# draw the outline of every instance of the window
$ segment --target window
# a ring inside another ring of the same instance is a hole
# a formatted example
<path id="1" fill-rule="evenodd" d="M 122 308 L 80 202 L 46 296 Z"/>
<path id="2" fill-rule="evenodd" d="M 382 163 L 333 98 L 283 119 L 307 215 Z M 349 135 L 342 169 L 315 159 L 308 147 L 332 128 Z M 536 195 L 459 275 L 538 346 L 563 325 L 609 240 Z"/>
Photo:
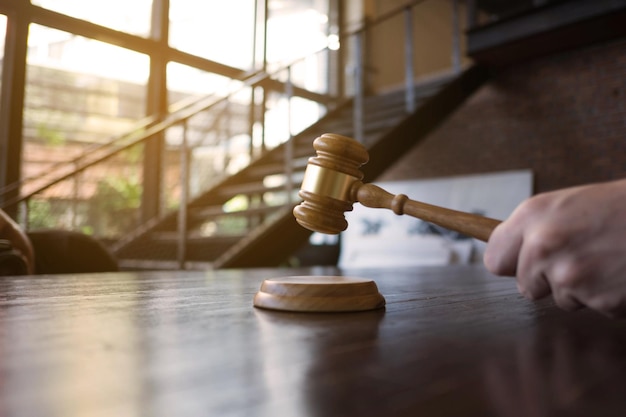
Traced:
<path id="1" fill-rule="evenodd" d="M 151 11 L 152 7 L 152 0 L 111 0 L 96 2 L 97 1 L 74 0 L 31 0 L 32 4 L 96 24 L 117 30 L 141 36 L 147 37 L 150 32 Z"/>
<path id="2" fill-rule="evenodd" d="M 327 85 L 322 66 L 326 65 L 326 55 L 318 52 L 328 45 L 328 2 L 322 2 L 311 0 L 286 1 L 282 0 L 269 0 L 269 7 L 267 43 L 267 56 L 269 72 L 273 72 L 289 64 L 295 63 L 292 68 L 291 80 L 295 85 L 319 92 L 326 92 Z"/>
<path id="3" fill-rule="evenodd" d="M 180 50 L 238 68 L 247 69 L 252 67 L 255 20 L 255 0 L 170 0 L 170 45 Z"/>
<path id="4" fill-rule="evenodd" d="M 149 64 L 147 56 L 97 41 L 31 23 L 28 46 L 23 131 L 24 149 L 23 174 L 28 177 L 45 172 L 53 162 L 71 159 L 92 145 L 109 141 L 114 136 L 128 131 L 137 120 L 145 116 L 145 94 Z"/>
<path id="5" fill-rule="evenodd" d="M 325 47 L 328 42 L 327 32 L 328 28 L 328 15 L 326 10 L 327 6 L 319 7 L 320 2 L 312 0 L 287 1 L 283 0 L 269 0 L 269 6 L 267 50 L 267 61 L 274 64 L 284 64 L 309 55 Z"/>
<path id="6" fill-rule="evenodd" d="M 30 227 L 60 227 L 76 229 L 114 240 L 153 216 L 160 215 L 178 204 L 183 192 L 181 174 L 185 174 L 191 196 L 201 195 L 217 178 L 238 171 L 268 148 L 274 147 L 316 120 L 324 109 L 318 103 L 293 96 L 289 101 L 278 81 L 285 83 L 289 72 L 293 84 L 321 94 L 326 91 L 325 56 L 311 53 L 326 46 L 328 0 L 167 0 L 111 0 L 104 2 L 77 0 L 22 0 L 5 4 L 0 1 L 0 46 L 0 62 L 5 63 L 3 43 L 8 41 L 18 60 L 26 54 L 26 61 L 14 62 L 18 82 L 25 78 L 25 85 L 15 85 L 7 99 L 25 101 L 19 117 L 6 117 L 9 134 L 1 136 L 2 144 L 19 143 L 4 155 L 16 164 L 0 178 L 0 189 L 20 190 L 14 198 L 24 197 L 20 209 Z M 248 86 L 250 80 L 259 81 L 259 75 L 240 81 L 260 67 L 262 57 L 267 57 L 271 81 Z M 150 40 L 152 21 L 164 21 L 167 39 Z M 199 99 L 211 106 L 192 115 L 176 110 Z M 156 120 L 164 114 L 163 104 L 170 105 L 164 130 L 155 132 L 149 126 L 164 126 Z M 4 39 L 7 25 L 20 29 L 19 36 Z M 287 62 L 309 55 L 289 69 L 278 71 Z M 10 199 L 0 193 L 0 204 Z M 168 126 L 177 116 L 183 119 Z M 162 12 L 168 16 L 152 16 Z"/>

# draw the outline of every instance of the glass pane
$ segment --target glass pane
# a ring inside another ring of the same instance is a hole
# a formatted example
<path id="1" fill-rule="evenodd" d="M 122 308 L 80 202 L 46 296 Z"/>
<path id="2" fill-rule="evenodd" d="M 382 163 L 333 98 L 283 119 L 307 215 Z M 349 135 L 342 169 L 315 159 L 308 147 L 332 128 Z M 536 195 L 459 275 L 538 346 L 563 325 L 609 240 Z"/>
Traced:
<path id="1" fill-rule="evenodd" d="M 174 111 L 200 99 L 207 105 L 206 109 L 197 113 L 188 119 L 184 127 L 180 125 L 168 129 L 165 136 L 169 152 L 176 154 L 180 152 L 179 148 L 185 136 L 190 151 L 190 191 L 192 196 L 200 194 L 211 184 L 215 182 L 226 174 L 235 172 L 248 162 L 241 160 L 240 155 L 249 155 L 249 127 L 251 91 L 249 87 L 243 87 L 241 83 L 175 63 L 169 63 L 168 68 L 168 89 L 170 100 L 174 103 L 169 109 Z M 173 187 L 166 186 L 166 194 L 177 188 L 180 182 L 178 177 L 174 177 Z M 241 146 L 242 140 L 247 146 Z M 171 159 L 178 163 L 176 157 Z"/>
<path id="2" fill-rule="evenodd" d="M 150 30 L 150 26 L 152 7 L 152 0 L 117 0 L 97 1 L 75 0 L 31 0 L 33 4 L 61 13 L 97 24 L 121 31 L 142 36 L 148 37 Z"/>
<path id="3" fill-rule="evenodd" d="M 184 132 L 181 125 L 167 130 L 165 137 L 169 151 L 176 153 L 185 133 L 187 144 L 192 151 L 190 157 L 190 193 L 194 196 L 204 191 L 209 184 L 213 183 L 227 173 L 232 173 L 242 168 L 242 162 L 239 154 L 248 155 L 249 149 L 240 147 L 240 141 L 249 144 L 249 119 L 251 92 L 249 87 L 244 87 L 241 82 L 175 63 L 169 63 L 167 67 L 168 93 L 171 106 L 169 111 L 175 111 L 201 99 L 209 107 L 191 117 L 187 121 Z M 179 184 L 178 178 L 175 178 L 174 184 Z"/>
<path id="4" fill-rule="evenodd" d="M 252 67 L 255 11 L 255 0 L 170 0 L 170 45 L 177 49 L 228 65 L 244 69 Z"/>
<path id="5" fill-rule="evenodd" d="M 149 61 L 147 56 L 93 40 L 37 25 L 31 25 L 28 48 L 23 133 L 24 139 L 23 178 L 40 178 L 36 180 L 28 180 L 24 187 L 26 193 L 32 191 L 51 179 L 58 177 L 62 169 L 72 170 L 79 165 L 74 159 L 84 161 L 123 145 L 133 138 L 129 133 L 142 130 L 137 127 L 138 121 L 145 116 L 146 90 L 149 68 Z M 120 167 L 114 169 L 100 165 L 89 170 L 93 173 L 81 180 L 80 193 L 72 199 L 87 200 L 94 197 L 100 181 L 109 179 L 109 172 L 122 172 Z M 116 158 L 107 160 L 107 164 L 115 164 Z"/>
<path id="6" fill-rule="evenodd" d="M 271 148 L 279 145 L 289 139 L 292 134 L 297 134 L 317 121 L 325 114 L 325 108 L 318 103 L 302 98 L 295 96 L 290 99 L 284 94 L 276 92 L 270 92 L 267 97 L 265 119 L 266 137 L 265 141 L 267 146 Z M 284 81 L 283 77 L 278 78 Z"/>
<path id="7" fill-rule="evenodd" d="M 30 229 L 61 229 L 79 231 L 96 237 L 106 242 L 116 241 L 140 225 L 140 202 L 142 191 L 142 167 L 143 145 L 135 145 L 111 158 L 106 164 L 95 165 L 68 179 L 64 180 L 36 195 L 28 201 L 28 223 Z"/>
<path id="8" fill-rule="evenodd" d="M 235 81 L 232 81 L 228 78 L 191 67 L 176 63 L 170 62 L 167 66 L 167 83 L 169 99 L 170 104 L 178 103 L 182 100 L 188 101 L 194 98 L 199 98 L 211 95 L 222 97 L 226 96 L 231 88 L 235 87 Z"/>
<path id="9" fill-rule="evenodd" d="M 327 91 L 327 84 L 325 67 L 327 66 L 327 54 L 323 52 L 317 52 L 328 46 L 328 0 L 297 0 L 293 1 L 275 0 L 269 0 L 269 12 L 267 42 L 267 55 L 269 72 L 272 73 L 288 64 L 296 63 L 292 68 L 292 82 L 296 85 L 314 91 L 323 93 Z"/>
<path id="10" fill-rule="evenodd" d="M 328 1 L 314 0 L 269 0 L 269 10 L 267 42 L 267 56 L 268 62 L 276 64 L 285 63 L 290 63 L 295 60 L 308 56 L 325 47 L 329 43 L 327 34 L 328 28 Z"/>

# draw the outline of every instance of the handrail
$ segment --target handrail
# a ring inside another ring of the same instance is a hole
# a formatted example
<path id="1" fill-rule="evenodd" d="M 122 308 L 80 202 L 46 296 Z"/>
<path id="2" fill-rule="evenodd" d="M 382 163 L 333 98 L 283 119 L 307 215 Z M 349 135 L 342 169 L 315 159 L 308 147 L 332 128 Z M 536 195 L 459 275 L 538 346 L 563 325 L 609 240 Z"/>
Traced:
<path id="1" fill-rule="evenodd" d="M 353 114 L 355 139 L 360 142 L 364 141 L 362 123 L 364 116 L 364 70 L 365 66 L 363 54 L 364 33 L 373 27 L 401 14 L 405 15 L 405 46 L 404 50 L 405 60 L 405 106 L 408 113 L 412 112 L 415 108 L 413 56 L 413 32 L 412 25 L 413 17 L 412 12 L 414 8 L 427 0 L 414 0 L 379 16 L 373 20 L 364 22 L 360 28 L 348 33 L 354 37 L 354 60 L 356 64 L 354 79 L 354 105 Z M 452 4 L 452 25 L 453 30 L 452 39 L 452 69 L 457 74 L 461 72 L 460 41 L 460 35 L 458 14 L 459 10 L 458 4 L 460 0 L 450 0 Z"/>
<path id="2" fill-rule="evenodd" d="M 30 182 L 39 180 L 43 177 L 50 175 L 53 172 L 71 165 L 77 165 L 84 159 L 97 152 L 103 149 L 111 147 L 128 138 L 155 123 L 159 120 L 158 114 L 142 117 L 128 132 L 114 137 L 111 141 L 98 144 L 93 144 L 82 151 L 79 155 L 74 158 L 69 160 L 59 161 L 50 166 L 48 172 L 43 175 L 24 178 L 0 188 L 0 195 L 3 195 L 20 187 Z M 180 112 L 187 108 L 196 104 L 201 100 L 205 100 L 207 96 L 200 98 L 190 96 L 182 99 L 177 102 L 170 105 L 168 114 L 172 114 Z M 259 70 L 249 76 L 243 79 L 244 81 L 259 73 Z M 6 206 L 17 203 L 12 202 L 4 205 Z"/>
<path id="3" fill-rule="evenodd" d="M 0 188 L 0 196 L 10 191 L 12 191 L 30 182 L 39 180 L 42 177 L 50 174 L 50 170 L 54 171 L 65 167 L 69 164 L 75 165 L 88 156 L 100 150 L 111 146 L 137 131 L 145 128 L 157 121 L 156 115 L 151 115 L 141 119 L 131 128 L 129 132 L 115 138 L 108 142 L 97 144 L 93 144 L 82 151 L 79 155 L 74 158 L 69 160 L 59 161 L 51 165 L 48 172 L 44 175 L 27 177 L 19 180 Z"/>
<path id="4" fill-rule="evenodd" d="M 187 103 L 185 98 L 169 107 L 179 108 L 166 115 L 164 119 L 160 121 L 158 115 L 152 115 L 142 119 L 132 130 L 115 138 L 111 141 L 85 151 L 72 160 L 60 162 L 53 165 L 53 169 L 66 167 L 70 164 L 76 166 L 71 172 L 60 174 L 43 185 L 29 192 L 4 201 L 2 207 L 9 207 L 27 200 L 33 196 L 99 163 L 109 159 L 130 148 L 146 141 L 155 135 L 160 133 L 173 126 L 187 121 L 196 114 L 207 110 L 228 100 L 233 96 L 247 88 L 258 85 L 270 79 L 281 72 L 307 58 L 328 50 L 327 46 L 308 55 L 294 60 L 278 68 L 271 75 L 259 70 L 243 81 L 243 85 L 227 94 L 216 99 L 214 95 L 205 96 L 197 100 Z M 9 184 L 0 190 L 0 194 L 5 194 L 29 182 L 36 181 L 49 174 L 38 177 L 31 177 Z M 82 162 L 87 158 L 99 151 L 112 147 L 129 139 L 129 141 L 90 161 Z"/>

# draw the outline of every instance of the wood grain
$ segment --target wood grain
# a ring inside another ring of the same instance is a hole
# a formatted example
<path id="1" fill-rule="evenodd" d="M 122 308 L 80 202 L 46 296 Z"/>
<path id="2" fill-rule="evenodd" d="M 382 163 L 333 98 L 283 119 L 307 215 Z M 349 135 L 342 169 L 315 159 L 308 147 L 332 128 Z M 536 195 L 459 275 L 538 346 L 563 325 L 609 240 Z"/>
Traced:
<path id="1" fill-rule="evenodd" d="M 607 319 L 591 311 L 562 312 L 548 299 L 535 303 L 518 296 L 514 280 L 491 276 L 480 265 L 378 270 L 340 270 L 333 268 L 234 270 L 191 272 L 117 273 L 4 278 L 0 283 L 0 415 L 5 416 L 357 416 L 590 416 L 625 416 L 626 322 Z M 253 308 L 252 300 L 264 279 L 298 275 L 339 275 L 373 279 L 387 302 L 385 309 L 351 313 L 287 313 Z"/>

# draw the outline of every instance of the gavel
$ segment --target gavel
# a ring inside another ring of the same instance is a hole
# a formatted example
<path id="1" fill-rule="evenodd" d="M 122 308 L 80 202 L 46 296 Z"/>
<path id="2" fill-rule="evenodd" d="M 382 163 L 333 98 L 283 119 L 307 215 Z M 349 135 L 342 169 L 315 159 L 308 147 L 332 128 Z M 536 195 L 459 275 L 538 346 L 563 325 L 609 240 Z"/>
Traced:
<path id="1" fill-rule="evenodd" d="M 501 221 L 491 218 L 432 205 L 412 200 L 403 194 L 394 195 L 375 185 L 362 183 L 363 175 L 359 168 L 370 160 L 365 147 L 354 139 L 341 135 L 326 133 L 314 140 L 313 146 L 317 153 L 316 157 L 309 158 L 299 194 L 303 202 L 294 208 L 293 213 L 298 223 L 309 230 L 327 234 L 337 234 L 346 229 L 348 225 L 344 212 L 352 210 L 354 202 L 358 202 L 369 208 L 383 208 L 392 210 L 397 215 L 405 214 L 478 239 L 486 242 L 494 229 Z"/>

